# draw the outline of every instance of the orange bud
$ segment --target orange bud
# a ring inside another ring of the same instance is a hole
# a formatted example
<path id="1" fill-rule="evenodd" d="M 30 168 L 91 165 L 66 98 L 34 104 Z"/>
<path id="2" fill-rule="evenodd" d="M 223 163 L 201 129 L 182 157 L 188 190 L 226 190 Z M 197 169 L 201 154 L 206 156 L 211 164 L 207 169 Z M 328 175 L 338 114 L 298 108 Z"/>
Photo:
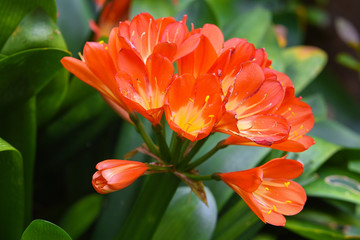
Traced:
<path id="1" fill-rule="evenodd" d="M 95 168 L 99 170 L 94 174 L 92 182 L 93 186 L 98 193 L 105 194 L 119 190 L 124 188 L 128 186 L 135 181 L 135 180 L 146 172 L 148 168 L 147 165 L 141 162 L 122 160 L 106 160 L 97 164 Z"/>

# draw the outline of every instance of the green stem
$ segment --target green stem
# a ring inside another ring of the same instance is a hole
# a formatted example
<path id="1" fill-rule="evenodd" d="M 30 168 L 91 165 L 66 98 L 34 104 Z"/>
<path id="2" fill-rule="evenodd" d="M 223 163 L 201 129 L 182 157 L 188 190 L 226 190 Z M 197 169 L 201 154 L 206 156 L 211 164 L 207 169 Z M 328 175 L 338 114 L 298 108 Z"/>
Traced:
<path id="1" fill-rule="evenodd" d="M 130 214 L 119 235 L 114 239 L 121 240 L 119 239 L 134 240 L 152 239 L 153 236 L 161 219 L 165 212 L 180 182 L 180 180 L 172 174 L 164 173 L 166 174 L 153 174 L 148 176 Z"/>
<path id="2" fill-rule="evenodd" d="M 164 129 L 165 128 L 160 125 L 155 125 L 157 126 L 153 126 L 153 128 L 157 136 L 158 141 L 159 145 L 160 152 L 161 158 L 164 162 L 169 162 L 171 159 L 170 151 L 166 141 L 164 130 Z"/>
<path id="3" fill-rule="evenodd" d="M 199 181 L 208 180 L 214 180 L 219 181 L 222 179 L 218 176 L 220 175 L 215 174 L 207 175 L 196 175 L 188 173 L 181 173 L 183 174 L 189 178 L 190 179 Z"/>
<path id="4" fill-rule="evenodd" d="M 207 160 L 212 156 L 219 150 L 223 148 L 227 147 L 227 145 L 224 145 L 224 140 L 222 141 L 220 141 L 215 147 L 205 154 L 193 162 L 188 165 L 184 170 L 187 171 L 192 169 L 196 167 L 201 164 Z"/>
<path id="5" fill-rule="evenodd" d="M 129 114 L 129 115 L 131 119 L 134 123 L 137 131 L 141 136 L 143 139 L 145 143 L 151 152 L 157 156 L 160 156 L 159 150 L 155 144 L 146 132 L 143 124 L 140 120 L 136 114 Z"/>
<path id="6" fill-rule="evenodd" d="M 208 138 L 204 138 L 204 139 L 197 141 L 194 145 L 190 151 L 183 159 L 179 167 L 180 169 L 186 166 L 186 164 L 190 162 L 192 159 L 205 143 Z"/>

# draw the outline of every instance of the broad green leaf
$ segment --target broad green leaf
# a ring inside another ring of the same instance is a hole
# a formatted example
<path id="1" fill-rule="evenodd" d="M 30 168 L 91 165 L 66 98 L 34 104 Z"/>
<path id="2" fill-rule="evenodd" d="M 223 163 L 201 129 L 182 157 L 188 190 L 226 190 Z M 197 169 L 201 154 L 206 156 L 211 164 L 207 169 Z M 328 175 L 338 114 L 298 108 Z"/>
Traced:
<path id="1" fill-rule="evenodd" d="M 319 178 L 315 181 L 309 184 L 304 187 L 306 192 L 310 196 L 328 198 L 337 199 L 341 200 L 355 203 L 360 205 L 360 177 L 350 172 L 338 169 L 326 169 L 319 171 Z"/>
<path id="2" fill-rule="evenodd" d="M 254 147 L 240 146 L 228 146 L 227 148 L 223 149 L 218 152 L 203 164 L 199 166 L 199 173 L 202 175 L 211 174 L 215 172 L 228 172 L 244 170 L 252 168 L 256 166 L 271 150 L 267 148 Z M 208 181 L 205 185 L 209 187 L 215 198 L 217 202 L 218 209 L 221 210 L 224 205 L 234 192 L 231 188 L 227 187 L 224 183 L 220 182 L 212 181 Z M 226 135 L 218 134 L 214 134 L 202 148 L 200 152 L 196 156 L 200 156 L 208 151 L 219 141 L 223 139 Z"/>
<path id="3" fill-rule="evenodd" d="M 217 216 L 217 209 L 215 200 L 210 190 L 206 188 L 206 193 L 208 201 L 208 207 L 192 193 L 190 187 L 179 187 L 175 194 L 158 227 L 153 239 L 160 240 L 166 240 L 170 237 L 175 240 L 192 239 L 203 240 L 210 239 L 215 228 Z"/>
<path id="4" fill-rule="evenodd" d="M 312 109 L 312 110 L 315 120 L 316 123 L 323 120 L 326 120 L 328 115 L 326 102 L 324 96 L 323 98 L 322 94 L 314 94 L 310 96 L 303 99 L 303 101 L 310 105 Z"/>
<path id="5" fill-rule="evenodd" d="M 36 103 L 34 97 L 24 103 L 10 112 L 4 115 L 0 119 L 0 136 L 8 142 L 20 152 L 22 156 L 24 189 L 25 197 L 25 207 L 24 211 L 25 215 L 25 221 L 26 225 L 31 219 L 32 205 L 33 173 L 35 159 L 36 137 Z"/>
<path id="6" fill-rule="evenodd" d="M 194 24 L 195 28 L 197 28 L 201 27 L 205 24 L 208 23 L 217 24 L 217 20 L 215 15 L 212 9 L 209 5 L 205 0 L 195 0 L 191 3 L 183 10 L 177 15 L 177 19 L 182 19 L 185 14 L 187 15 L 187 23 L 189 27 L 192 22 Z"/>
<path id="7" fill-rule="evenodd" d="M 59 224 L 73 239 L 78 239 L 90 226 L 95 220 L 99 214 L 101 209 L 102 199 L 103 201 L 102 195 L 98 194 L 92 194 L 82 198 L 73 205 L 69 209 L 62 218 Z"/>
<path id="8" fill-rule="evenodd" d="M 68 52 L 56 49 L 33 49 L 20 52 L 4 58 L 0 59 L 0 73 L 1 77 L 0 86 L 0 109 L 6 109 L 9 111 L 19 106 L 30 99 L 31 97 L 35 95 L 48 83 L 58 70 L 62 67 L 60 63 L 61 58 L 68 55 Z"/>
<path id="9" fill-rule="evenodd" d="M 31 222 L 24 232 L 20 240 L 71 240 L 71 237 L 62 229 L 56 225 L 47 221 L 38 219 Z"/>
<path id="10" fill-rule="evenodd" d="M 241 14 L 239 14 L 237 18 L 233 19 L 227 24 L 224 26 L 223 31 L 225 38 L 227 39 L 235 37 L 240 38 L 246 38 L 249 42 L 254 44 L 256 48 L 264 47 L 260 45 L 264 38 L 266 33 L 271 26 L 271 16 L 270 12 L 262 8 L 257 8 Z"/>
<path id="11" fill-rule="evenodd" d="M 360 160 L 358 159 L 354 160 L 350 160 L 348 163 L 348 166 L 349 170 L 354 171 L 352 172 L 360 173 Z"/>
<path id="12" fill-rule="evenodd" d="M 180 180 L 172 174 L 166 173 L 160 174 L 152 174 L 147 176 L 140 192 L 133 207 L 120 232 L 115 239 L 126 239 L 133 240 L 152 239 L 160 222 L 176 191 L 180 182 Z"/>
<path id="13" fill-rule="evenodd" d="M 147 12 L 151 14 L 155 19 L 162 17 L 174 16 L 175 12 L 175 7 L 172 2 L 171 0 L 159 0 L 155 1 L 149 0 L 133 0 L 131 4 L 131 17 L 133 17 L 138 14 L 142 12 Z"/>
<path id="14" fill-rule="evenodd" d="M 14 31 L 20 22 L 24 17 L 26 15 L 33 10 L 39 7 L 43 9 L 52 19 L 55 23 L 57 18 L 57 14 L 55 0 L 34 0 L 30 1 L 26 0 L 1 0 L 0 17 L 0 21 L 2 27 L 0 33 L 0 50 L 9 37 Z"/>
<path id="15" fill-rule="evenodd" d="M 218 240 L 237 239 L 244 236 L 245 234 L 249 234 L 249 231 L 253 230 L 258 231 L 265 224 L 260 221 L 258 217 L 252 212 L 245 202 L 240 199 L 239 196 L 238 202 L 226 211 L 219 219 L 212 239 L 214 240 Z"/>
<path id="16" fill-rule="evenodd" d="M 283 53 L 284 60 L 286 63 L 285 72 L 290 78 L 294 84 L 296 92 L 299 93 L 321 72 L 327 61 L 327 56 L 325 52 L 319 48 L 307 46 L 298 46 L 285 49 Z"/>
<path id="17" fill-rule="evenodd" d="M 66 49 L 66 45 L 56 24 L 42 9 L 35 9 L 35 10 L 26 15 L 9 38 L 2 49 L 2 53 L 9 55 L 23 50 L 35 48 L 57 48 Z M 57 75 L 40 91 L 37 101 L 37 118 L 39 122 L 38 125 L 41 125 L 52 117 L 58 109 L 64 97 L 68 82 L 68 72 L 64 69 L 55 74 Z"/>
<path id="18" fill-rule="evenodd" d="M 340 231 L 333 229 L 330 228 L 318 223 L 307 222 L 303 220 L 298 220 L 288 219 L 285 226 L 288 229 L 308 239 L 318 240 L 321 239 L 331 240 L 346 239 L 345 237 Z"/>
<path id="19" fill-rule="evenodd" d="M 68 83 L 69 73 L 66 69 L 62 69 L 57 72 L 55 76 L 37 95 L 37 107 L 36 105 L 37 113 L 37 121 L 38 126 L 42 126 L 52 118 L 59 110 L 65 98 L 68 88 Z"/>
<path id="20" fill-rule="evenodd" d="M 354 132 L 350 129 L 344 126 L 339 123 L 332 120 L 324 120 L 326 121 L 321 121 L 316 123 L 314 127 L 311 131 L 311 135 L 321 138 L 325 140 L 346 148 L 359 149 L 360 147 L 360 136 L 356 133 Z"/>
<path id="21" fill-rule="evenodd" d="M 0 176 L 0 186 L 1 190 L 0 205 L 0 218 L 1 238 L 9 240 L 18 240 L 20 237 L 24 227 L 24 192 L 23 161 L 20 152 L 1 138 L 0 139 L 0 169 L 2 173 Z"/>
<path id="22" fill-rule="evenodd" d="M 316 171 L 322 165 L 335 153 L 341 149 L 341 146 L 328 142 L 320 138 L 314 137 L 316 144 L 311 147 L 307 150 L 303 152 L 299 153 L 289 153 L 287 157 L 289 159 L 295 159 L 301 161 L 304 165 L 304 170 L 302 175 L 296 180 L 301 181 L 306 181 L 310 175 Z"/>
<path id="23" fill-rule="evenodd" d="M 9 38 L 8 38 L 1 51 L 2 54 L 8 55 L 28 49 L 48 47 L 49 48 L 57 48 L 66 49 L 66 45 L 62 36 L 56 24 L 47 14 L 44 10 L 40 9 L 35 9 L 25 16 L 21 21 Z"/>

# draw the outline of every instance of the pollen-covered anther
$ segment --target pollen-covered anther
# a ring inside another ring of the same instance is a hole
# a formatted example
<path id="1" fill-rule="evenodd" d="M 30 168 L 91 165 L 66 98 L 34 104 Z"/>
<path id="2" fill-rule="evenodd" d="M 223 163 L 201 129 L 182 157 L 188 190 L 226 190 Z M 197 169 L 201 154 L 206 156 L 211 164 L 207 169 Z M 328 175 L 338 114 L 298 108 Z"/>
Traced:
<path id="1" fill-rule="evenodd" d="M 264 190 L 269 191 L 269 188 L 267 187 L 264 188 L 266 189 Z"/>
<path id="2" fill-rule="evenodd" d="M 205 99 L 205 103 L 206 102 L 209 100 L 210 96 L 208 94 Z"/>
<path id="3" fill-rule="evenodd" d="M 189 98 L 189 101 L 193 103 L 194 103 L 194 100 L 191 98 Z"/>
<path id="4" fill-rule="evenodd" d="M 267 214 L 271 214 L 272 210 L 270 209 L 267 213 Z"/>
<path id="5" fill-rule="evenodd" d="M 286 188 L 287 186 L 287 189 L 290 184 L 290 182 L 286 182 L 284 184 Z"/>
<path id="6" fill-rule="evenodd" d="M 273 205 L 273 210 L 276 211 L 277 211 L 277 209 L 275 205 Z"/>
<path id="7" fill-rule="evenodd" d="M 288 200 L 284 202 L 288 203 L 292 203 L 292 201 Z"/>
<path id="8" fill-rule="evenodd" d="M 98 42 L 98 43 L 102 45 L 103 43 L 104 45 L 104 41 L 102 40 Z"/>
<path id="9" fill-rule="evenodd" d="M 211 114 L 211 115 L 208 116 L 211 118 L 215 117 L 215 116 Z"/>

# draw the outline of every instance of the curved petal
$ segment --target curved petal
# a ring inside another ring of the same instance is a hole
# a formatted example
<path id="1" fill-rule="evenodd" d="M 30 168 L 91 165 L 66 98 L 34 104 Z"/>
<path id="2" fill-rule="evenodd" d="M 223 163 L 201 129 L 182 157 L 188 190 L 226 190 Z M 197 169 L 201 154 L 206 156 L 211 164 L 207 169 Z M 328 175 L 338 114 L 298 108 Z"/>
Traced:
<path id="1" fill-rule="evenodd" d="M 239 119 L 237 122 L 238 131 L 239 131 L 238 135 L 249 139 L 261 145 L 267 145 L 269 146 L 275 142 L 284 141 L 288 136 L 290 130 L 290 126 L 286 120 L 282 117 L 278 115 L 256 115 L 242 119 Z"/>
<path id="2" fill-rule="evenodd" d="M 224 37 L 221 31 L 216 25 L 210 24 L 206 24 L 201 28 L 200 33 L 206 36 L 209 40 L 217 53 L 221 53 L 220 52 L 223 47 L 224 43 Z"/>
<path id="3" fill-rule="evenodd" d="M 263 175 L 261 169 L 257 168 L 252 168 L 252 169 L 241 171 L 224 173 L 220 174 L 219 175 L 224 182 L 234 189 L 235 188 L 239 191 L 244 191 L 249 193 L 253 192 L 259 187 L 262 182 Z"/>
<path id="4" fill-rule="evenodd" d="M 279 158 L 275 159 L 273 159 L 266 163 L 260 167 L 263 171 L 263 174 L 264 178 L 280 178 L 293 179 L 298 177 L 302 174 L 304 166 L 303 164 L 295 160 Z"/>

